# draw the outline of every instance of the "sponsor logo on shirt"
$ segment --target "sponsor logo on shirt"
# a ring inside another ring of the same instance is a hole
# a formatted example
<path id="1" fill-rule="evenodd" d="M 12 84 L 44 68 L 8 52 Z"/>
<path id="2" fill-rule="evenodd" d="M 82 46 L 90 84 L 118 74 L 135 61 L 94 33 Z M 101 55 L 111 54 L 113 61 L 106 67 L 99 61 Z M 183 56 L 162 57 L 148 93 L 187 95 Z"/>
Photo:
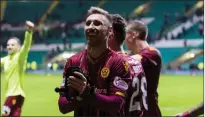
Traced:
<path id="1" fill-rule="evenodd" d="M 106 94 L 107 93 L 107 89 L 97 89 L 96 88 L 95 93 L 102 94 Z"/>
<path id="2" fill-rule="evenodd" d="M 109 76 L 110 72 L 109 68 L 108 67 L 104 67 L 101 71 L 101 77 L 106 78 Z"/>

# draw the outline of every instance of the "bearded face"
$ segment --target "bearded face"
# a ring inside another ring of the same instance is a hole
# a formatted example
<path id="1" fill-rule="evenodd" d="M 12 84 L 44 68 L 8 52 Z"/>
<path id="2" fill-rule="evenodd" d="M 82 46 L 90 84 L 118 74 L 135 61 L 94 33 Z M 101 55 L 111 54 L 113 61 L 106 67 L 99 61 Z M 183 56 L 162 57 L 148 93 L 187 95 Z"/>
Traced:
<path id="1" fill-rule="evenodd" d="M 108 36 L 108 32 L 109 26 L 108 24 L 109 22 L 105 15 L 99 14 L 91 14 L 91 15 L 87 17 L 84 29 L 84 31 L 86 38 L 88 41 L 88 45 L 91 46 L 99 46 L 100 44 L 105 42 L 107 38 L 106 37 Z"/>

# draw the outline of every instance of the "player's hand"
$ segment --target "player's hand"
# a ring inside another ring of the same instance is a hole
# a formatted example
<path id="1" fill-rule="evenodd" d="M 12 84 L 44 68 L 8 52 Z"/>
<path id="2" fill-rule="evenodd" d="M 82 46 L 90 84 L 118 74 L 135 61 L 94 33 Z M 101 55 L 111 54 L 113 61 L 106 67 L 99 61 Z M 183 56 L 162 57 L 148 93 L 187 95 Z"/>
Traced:
<path id="1" fill-rule="evenodd" d="M 74 72 L 75 75 L 79 77 L 69 76 L 68 86 L 71 87 L 78 92 L 80 93 L 78 94 L 82 94 L 84 91 L 87 85 L 87 79 L 86 78 L 82 73 L 78 72 Z"/>
<path id="2" fill-rule="evenodd" d="M 26 30 L 30 32 L 32 32 L 34 29 L 34 25 L 35 27 L 34 23 L 33 23 L 30 21 L 26 21 L 25 26 L 26 24 Z"/>

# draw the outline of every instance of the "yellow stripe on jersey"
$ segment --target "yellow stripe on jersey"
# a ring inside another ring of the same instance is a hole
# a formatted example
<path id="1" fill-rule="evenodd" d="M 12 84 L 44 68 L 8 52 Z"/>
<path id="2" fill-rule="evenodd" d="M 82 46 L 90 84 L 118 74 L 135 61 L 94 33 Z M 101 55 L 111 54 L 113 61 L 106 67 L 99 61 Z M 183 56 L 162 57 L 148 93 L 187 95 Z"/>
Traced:
<path id="1" fill-rule="evenodd" d="M 153 51 L 151 50 L 157 50 L 153 47 L 149 46 L 149 50 Z"/>
<path id="2" fill-rule="evenodd" d="M 125 94 L 121 92 L 118 91 L 114 94 L 119 95 L 123 97 L 125 97 Z"/>

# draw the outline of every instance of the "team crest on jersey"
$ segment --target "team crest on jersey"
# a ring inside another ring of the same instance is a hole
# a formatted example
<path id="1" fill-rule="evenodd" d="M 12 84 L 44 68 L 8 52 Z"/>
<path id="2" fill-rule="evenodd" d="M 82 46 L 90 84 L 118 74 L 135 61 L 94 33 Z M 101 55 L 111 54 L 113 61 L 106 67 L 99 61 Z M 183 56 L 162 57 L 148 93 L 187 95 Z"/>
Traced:
<path id="1" fill-rule="evenodd" d="M 123 64 L 126 72 L 127 71 L 129 70 L 129 63 L 128 62 L 124 62 Z"/>
<path id="2" fill-rule="evenodd" d="M 101 77 L 106 78 L 109 76 L 110 72 L 109 68 L 108 67 L 104 67 L 101 71 Z"/>
<path id="3" fill-rule="evenodd" d="M 17 104 L 16 103 L 16 99 L 13 99 L 12 102 L 13 105 Z"/>

